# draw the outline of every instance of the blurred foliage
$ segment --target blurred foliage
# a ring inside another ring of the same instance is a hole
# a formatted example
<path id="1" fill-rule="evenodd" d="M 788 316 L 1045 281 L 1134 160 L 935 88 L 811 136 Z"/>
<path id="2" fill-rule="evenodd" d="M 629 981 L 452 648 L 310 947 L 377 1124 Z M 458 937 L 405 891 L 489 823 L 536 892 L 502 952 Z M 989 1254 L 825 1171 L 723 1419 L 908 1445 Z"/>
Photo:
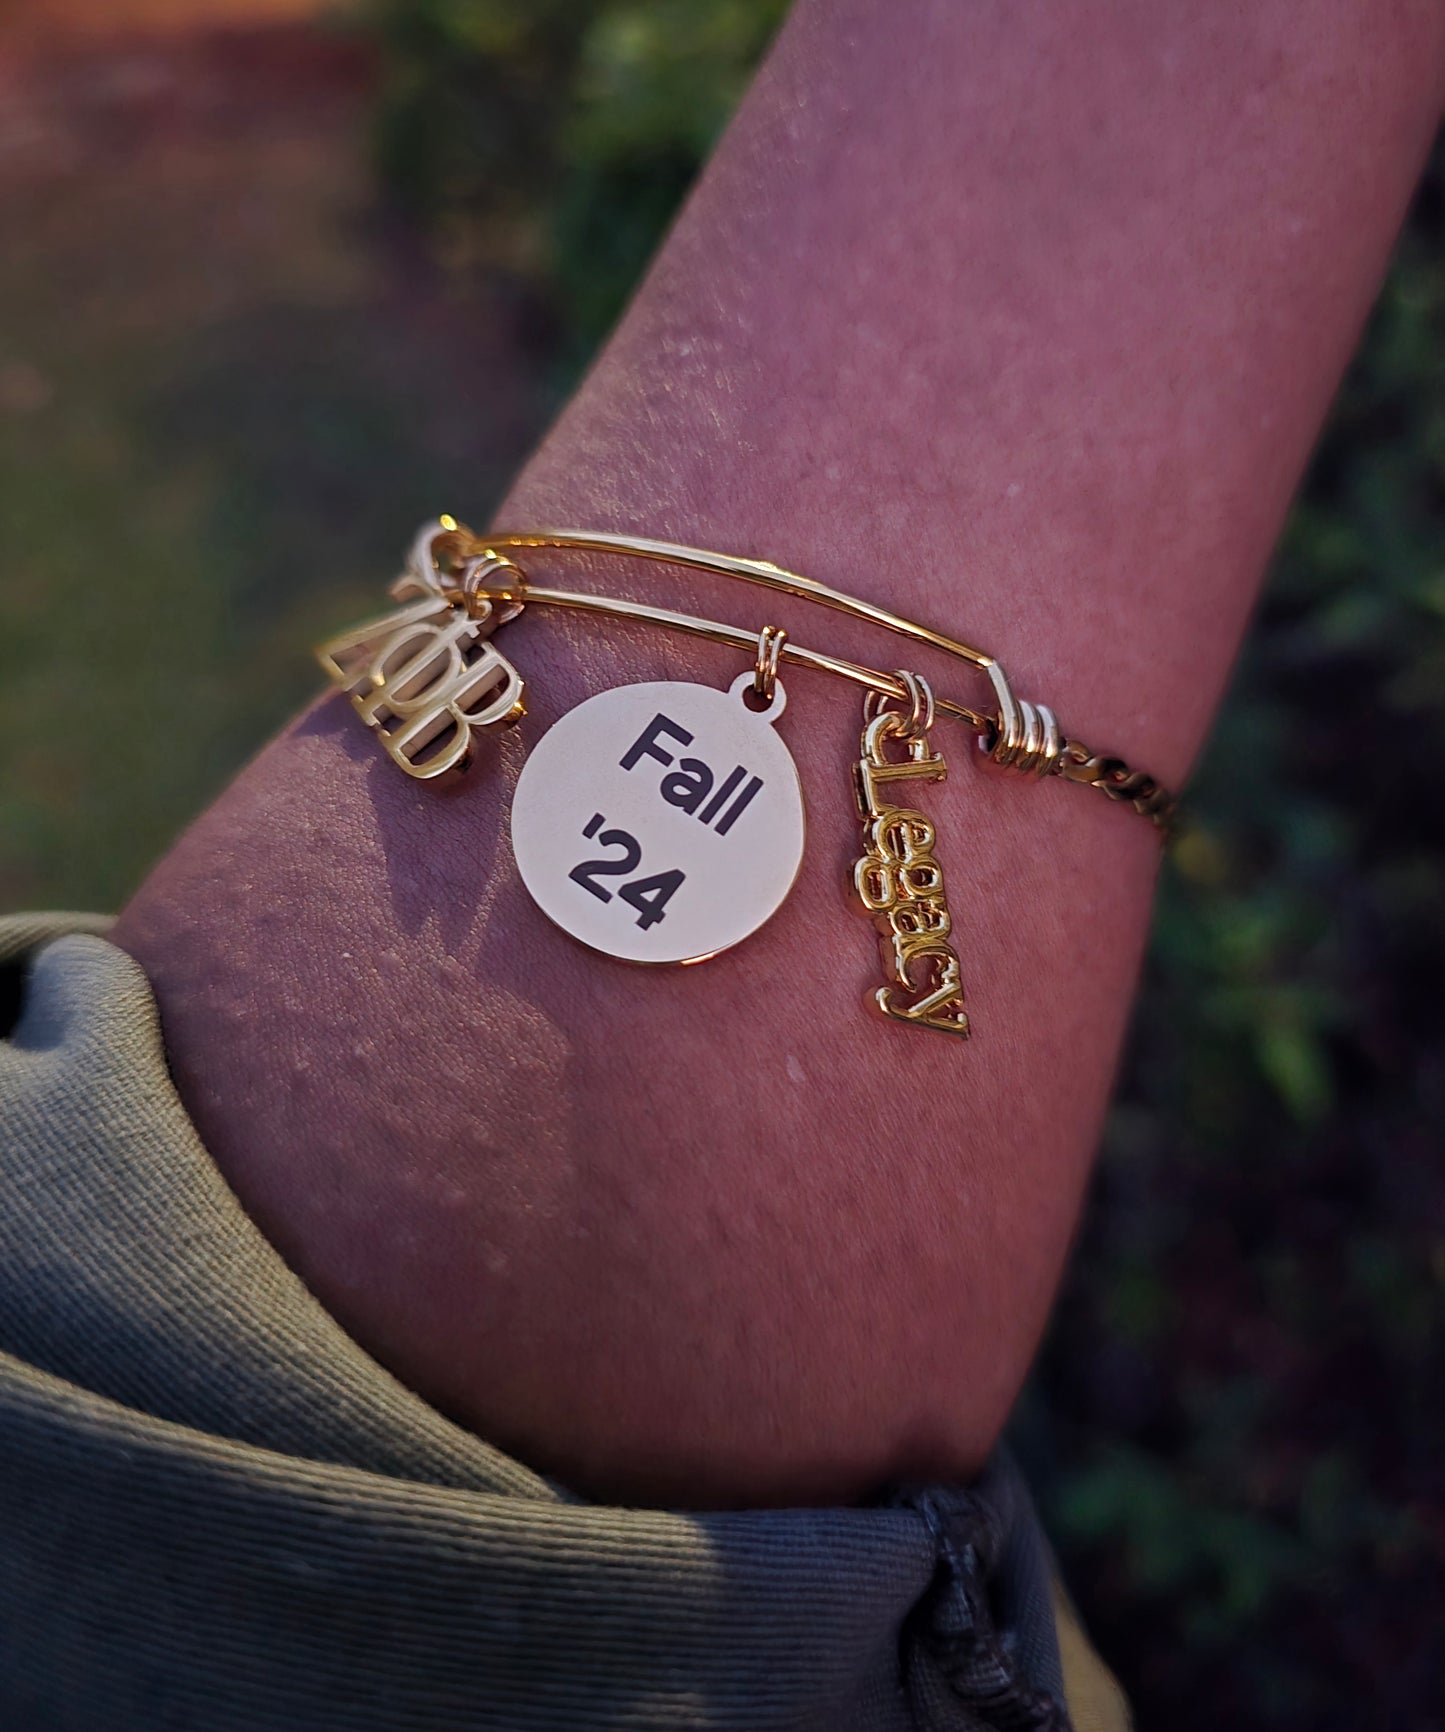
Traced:
<path id="1" fill-rule="evenodd" d="M 430 230 L 438 257 L 454 271 L 494 270 L 503 259 L 533 270 L 557 307 L 563 368 L 579 366 L 611 325 L 739 96 L 753 65 L 786 10 L 784 0 L 597 0 L 372 0 L 363 14 L 386 48 L 376 133 L 379 169 L 396 202 Z"/>
<path id="2" fill-rule="evenodd" d="M 1442 1722 L 1441 1551 L 1445 1544 L 1445 1203 L 1439 1128 L 1445 1120 L 1445 803 L 1445 161 L 1435 161 L 1283 542 L 1265 600 L 1191 799 L 1194 821 L 1167 868 L 1142 1002 L 1084 1238 L 1017 1430 L 1077 1599 L 1148 1726 L 1423 1729 Z M 374 134 L 381 184 L 409 230 L 397 252 L 301 202 L 257 255 L 231 266 L 249 304 L 217 308 L 214 264 L 183 307 L 115 326 L 116 277 L 146 232 L 147 187 L 72 211 L 73 234 L 0 271 L 0 512 L 8 547 L 0 642 L 18 741 L 0 802 L 0 889 L 110 905 L 176 824 L 312 683 L 294 647 L 372 597 L 378 552 L 425 511 L 493 489 L 620 308 L 780 16 L 778 0 L 370 0 L 362 19 L 381 56 Z M 260 147 L 244 140 L 232 187 L 200 186 L 195 209 L 168 212 L 178 254 L 156 270 L 189 282 L 208 210 L 242 207 Z M 86 641 L 118 652 L 80 668 L 51 606 L 84 548 L 104 547 L 104 582 L 88 605 Z M 508 352 L 527 378 L 493 450 L 454 403 L 498 401 Z M 301 146 L 270 170 L 271 227 L 311 171 Z M 128 726 L 105 726 L 140 683 L 148 694 Z M 414 384 L 444 366 L 456 389 L 430 396 Z M 433 274 L 416 268 L 416 235 L 428 237 Z M 515 331 L 541 328 L 546 340 L 519 352 Z"/>
<path id="3" fill-rule="evenodd" d="M 1054 1528 L 1097 1636 L 1126 1673 L 1146 1725 L 1413 1728 L 1442 1723 L 1445 1497 L 1445 1190 L 1440 1128 L 1445 1121 L 1445 809 L 1440 800 L 1445 752 L 1445 153 L 1436 150 L 1378 305 L 1288 526 L 1264 601 L 1191 798 L 1195 821 L 1167 872 L 1129 1062 L 1109 1131 L 1096 1199 L 1022 1428 L 1025 1451 L 1039 1464 Z"/>
<path id="4" fill-rule="evenodd" d="M 369 58 L 341 39 L 282 33 L 172 39 L 36 62 L 10 85 L 0 145 L 0 674 L 7 714 L 0 754 L 0 905 L 117 906 L 170 837 L 317 688 L 306 646 L 374 607 L 387 560 L 417 522 L 448 504 L 493 499 L 544 421 L 550 395 L 536 383 L 540 357 L 515 295 L 462 303 L 369 219 L 375 183 L 362 146 L 369 112 Z"/>

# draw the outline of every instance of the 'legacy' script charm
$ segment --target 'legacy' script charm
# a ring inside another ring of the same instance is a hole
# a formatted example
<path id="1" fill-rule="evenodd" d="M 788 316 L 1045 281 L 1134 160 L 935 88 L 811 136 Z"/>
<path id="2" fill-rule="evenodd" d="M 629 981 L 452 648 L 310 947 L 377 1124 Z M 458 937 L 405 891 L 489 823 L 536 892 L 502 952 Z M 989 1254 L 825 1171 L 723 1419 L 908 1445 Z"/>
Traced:
<path id="1" fill-rule="evenodd" d="M 945 892 L 942 869 L 935 856 L 936 834 L 932 822 L 918 809 L 892 804 L 886 792 L 889 783 L 944 779 L 946 762 L 929 744 L 926 730 L 911 734 L 899 713 L 885 709 L 866 723 L 854 780 L 863 830 L 864 853 L 855 863 L 852 886 L 880 933 L 889 983 L 877 988 L 872 997 L 878 1009 L 896 1020 L 966 1036 L 969 1032 L 959 960 L 951 942 L 952 923 Z M 889 758 L 888 742 L 907 746 L 902 758 Z"/>
<path id="2" fill-rule="evenodd" d="M 600 693 L 571 710 L 532 748 L 520 776 L 512 805 L 511 832 L 517 867 L 530 894 L 547 916 L 578 940 L 613 957 L 641 963 L 685 963 L 705 960 L 753 933 L 778 909 L 795 880 L 803 852 L 804 814 L 800 783 L 792 757 L 772 726 L 784 708 L 785 692 L 778 682 L 766 707 L 754 711 L 743 699 L 754 675 L 744 672 L 728 691 L 682 681 L 638 684 Z"/>

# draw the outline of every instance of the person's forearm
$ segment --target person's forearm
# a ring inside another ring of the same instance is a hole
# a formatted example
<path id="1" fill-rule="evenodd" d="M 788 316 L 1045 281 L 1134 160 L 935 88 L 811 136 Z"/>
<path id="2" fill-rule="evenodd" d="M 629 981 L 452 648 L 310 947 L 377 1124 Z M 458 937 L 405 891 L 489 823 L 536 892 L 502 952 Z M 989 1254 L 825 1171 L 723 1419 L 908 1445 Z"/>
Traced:
<path id="1" fill-rule="evenodd" d="M 583 952 L 545 922 L 515 881 L 504 828 L 521 742 L 483 742 L 483 767 L 456 796 L 407 785 L 334 704 L 273 746 L 165 861 L 123 917 L 119 935 L 153 973 L 181 1092 L 242 1199 L 341 1319 L 397 1372 L 491 1436 L 592 1490 L 677 1501 L 849 1497 L 893 1474 L 968 1471 L 995 1439 L 1036 1343 L 1077 1216 L 1145 930 L 1158 844 L 1142 820 L 1082 789 L 973 772 L 966 734 L 944 740 L 953 774 L 930 798 L 949 879 L 975 1036 L 968 1046 L 864 1017 L 874 939 L 837 890 L 858 838 L 848 775 L 861 721 L 855 696 L 828 679 L 789 671 L 788 737 L 809 799 L 810 849 L 793 896 L 762 934 L 700 969 L 639 973 Z M 999 655 L 1023 693 L 1055 705 L 1068 731 L 1178 782 L 1198 749 L 1288 500 L 1371 298 L 1437 116 L 1445 32 L 1436 6 L 1265 0 L 1249 7 L 804 0 L 619 332 L 504 507 L 505 522 L 623 529 L 768 557 L 920 617 Z M 534 611 L 503 634 L 536 696 L 524 739 L 590 691 L 671 667 L 721 685 L 739 669 L 723 652 Z M 920 655 L 849 622 L 712 584 L 699 607 L 885 667 Z M 688 587 L 610 567 L 605 582 L 673 600 Z M 966 676 L 926 665 L 951 692 Z"/>

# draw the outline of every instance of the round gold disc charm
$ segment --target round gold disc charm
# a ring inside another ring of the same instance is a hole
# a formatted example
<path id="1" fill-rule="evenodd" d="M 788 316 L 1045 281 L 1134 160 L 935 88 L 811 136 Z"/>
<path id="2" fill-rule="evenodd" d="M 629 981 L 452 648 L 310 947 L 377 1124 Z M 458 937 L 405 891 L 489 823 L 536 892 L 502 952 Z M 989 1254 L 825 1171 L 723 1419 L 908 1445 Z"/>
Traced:
<path id="1" fill-rule="evenodd" d="M 780 907 L 796 877 L 803 851 L 805 810 L 793 758 L 773 727 L 787 700 L 779 682 L 766 708 L 754 710 L 743 700 L 755 677 L 744 672 L 728 691 L 688 682 L 648 682 L 599 693 L 570 711 L 531 749 L 511 806 L 512 843 L 520 876 L 547 917 L 586 945 L 623 960 L 645 963 L 689 963 L 712 956 L 754 933 Z"/>

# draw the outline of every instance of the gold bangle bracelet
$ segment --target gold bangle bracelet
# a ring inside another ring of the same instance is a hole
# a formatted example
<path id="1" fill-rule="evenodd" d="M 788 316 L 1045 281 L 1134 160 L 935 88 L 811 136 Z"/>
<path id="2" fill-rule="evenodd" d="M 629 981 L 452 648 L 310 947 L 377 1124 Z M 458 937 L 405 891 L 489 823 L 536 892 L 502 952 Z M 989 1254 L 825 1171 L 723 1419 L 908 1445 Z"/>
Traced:
<path id="1" fill-rule="evenodd" d="M 558 926 L 593 949 L 628 962 L 687 964 L 706 960 L 758 930 L 787 898 L 804 856 L 805 812 L 797 766 L 773 726 L 787 703 L 778 668 L 784 662 L 826 672 L 864 688 L 863 729 L 849 775 L 862 838 L 850 875 L 854 900 L 877 928 L 885 981 L 870 994 L 875 1009 L 891 1020 L 967 1037 L 970 1020 L 935 822 L 916 804 L 916 794 L 947 775 L 946 757 L 930 737 L 938 713 L 962 722 L 991 760 L 1007 770 L 1085 783 L 1169 830 L 1177 802 L 1153 777 L 1066 737 L 1050 707 L 1017 698 L 999 662 L 982 650 L 775 564 L 624 534 L 552 529 L 476 535 L 446 516 L 423 528 L 392 591 L 400 611 L 353 628 L 320 647 L 317 657 L 391 760 L 412 778 L 431 782 L 467 766 L 478 733 L 525 714 L 526 681 L 493 641 L 497 630 L 529 606 L 556 607 L 656 625 L 751 654 L 754 664 L 724 691 L 687 681 L 646 681 L 599 692 L 559 718 L 529 749 L 511 799 L 510 839 L 518 873 L 534 901 Z M 729 577 L 833 609 L 954 657 L 988 676 L 995 707 L 981 710 L 942 696 L 916 670 L 881 671 L 796 643 L 774 622 L 755 630 L 645 603 L 537 584 L 514 556 L 535 553 L 619 555 Z"/>
<path id="2" fill-rule="evenodd" d="M 635 558 L 734 578 L 825 606 L 952 655 L 988 675 L 997 708 L 986 713 L 941 696 L 936 701 L 938 710 L 965 723 L 981 740 L 990 758 L 1000 766 L 1039 777 L 1056 776 L 1099 789 L 1111 801 L 1128 804 L 1166 835 L 1177 819 L 1178 799 L 1149 774 L 1064 736 L 1051 708 L 1015 697 L 1001 664 L 987 653 L 869 602 L 768 562 L 627 534 L 561 529 L 499 532 L 478 538 L 446 518 L 441 521 L 459 537 L 455 550 L 463 561 L 483 560 L 488 553 L 505 556 L 484 589 L 491 599 L 589 611 L 625 620 L 639 620 L 750 652 L 757 644 L 757 632 L 645 604 L 532 584 L 506 555 L 527 550 L 591 553 Z M 781 652 L 782 659 L 841 677 L 884 696 L 905 700 L 908 695 L 899 677 L 824 654 L 788 640 Z"/>

